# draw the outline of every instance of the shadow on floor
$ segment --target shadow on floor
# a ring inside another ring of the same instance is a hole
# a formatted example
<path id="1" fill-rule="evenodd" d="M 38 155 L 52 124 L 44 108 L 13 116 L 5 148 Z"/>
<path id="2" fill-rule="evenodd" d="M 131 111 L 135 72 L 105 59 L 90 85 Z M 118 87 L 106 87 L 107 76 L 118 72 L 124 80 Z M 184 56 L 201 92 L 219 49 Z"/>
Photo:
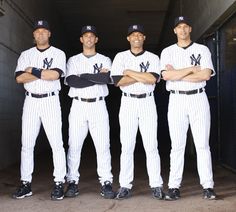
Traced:
<path id="1" fill-rule="evenodd" d="M 0 171 L 0 211 L 3 212 L 20 212 L 55 211 L 59 212 L 63 211 L 68 212 L 79 211 L 90 212 L 115 211 L 130 212 L 134 211 L 138 212 L 167 211 L 212 211 L 216 212 L 229 211 L 235 211 L 236 205 L 236 174 L 229 171 L 216 164 L 214 167 L 215 190 L 218 195 L 218 200 L 211 201 L 202 199 L 202 189 L 200 185 L 196 169 L 196 164 L 195 159 L 186 159 L 184 175 L 181 190 L 181 200 L 169 202 L 167 201 L 152 199 L 150 189 L 148 185 L 148 179 L 145 164 L 145 156 L 143 151 L 135 152 L 135 176 L 134 185 L 132 191 L 132 197 L 126 200 L 119 201 L 115 200 L 105 200 L 99 194 L 100 190 L 100 186 L 98 182 L 96 170 L 96 160 L 94 148 L 85 148 L 82 154 L 81 166 L 80 171 L 81 175 L 79 187 L 81 193 L 78 197 L 70 199 L 66 198 L 61 201 L 50 201 L 50 194 L 53 183 L 52 171 L 53 173 L 51 153 L 45 153 L 37 156 L 35 160 L 35 170 L 33 176 L 32 188 L 34 196 L 20 200 L 15 200 L 10 197 L 15 190 L 19 182 L 19 164 L 15 165 L 4 170 Z M 113 189 L 117 190 L 119 186 L 118 182 L 119 168 L 119 152 L 112 149 L 112 160 L 114 179 Z M 169 171 L 169 160 L 162 157 L 162 175 L 164 182 L 164 188 L 166 191 Z"/>

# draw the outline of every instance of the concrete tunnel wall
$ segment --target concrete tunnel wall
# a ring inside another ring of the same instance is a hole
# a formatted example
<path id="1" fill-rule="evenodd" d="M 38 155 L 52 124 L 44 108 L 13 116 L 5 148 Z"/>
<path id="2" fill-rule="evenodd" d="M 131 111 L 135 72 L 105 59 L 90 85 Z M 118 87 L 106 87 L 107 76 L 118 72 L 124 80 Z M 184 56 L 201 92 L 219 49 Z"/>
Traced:
<path id="1" fill-rule="evenodd" d="M 37 1 L 25 0 L 5 0 L 2 6 L 5 11 L 5 15 L 0 18 L 0 81 L 0 160 L 0 170 L 20 160 L 21 134 L 21 119 L 24 97 L 24 90 L 22 85 L 15 84 L 14 73 L 17 60 L 21 52 L 26 49 L 32 47 L 33 40 L 32 33 L 32 28 L 34 20 L 43 18 L 47 19 L 50 23 L 54 23 L 51 25 L 52 35 L 52 42 L 56 44 L 57 47 L 64 49 L 66 48 L 66 40 L 63 34 L 63 28 L 58 21 L 58 17 L 50 1 L 44 0 Z M 55 33 L 57 37 L 53 37 Z"/>
<path id="2" fill-rule="evenodd" d="M 69 38 L 63 33 L 65 32 L 59 20 L 58 14 L 50 1 L 43 0 L 39 1 L 23 0 L 4 0 L 2 6 L 5 11 L 5 16 L 0 17 L 0 27 L 1 31 L 0 36 L 0 118 L 0 170 L 10 165 L 20 161 L 21 133 L 21 118 L 24 95 L 24 90 L 22 85 L 17 85 L 14 78 L 14 72 L 17 59 L 22 51 L 32 46 L 32 25 L 34 20 L 44 18 L 48 20 L 51 24 L 52 34 L 52 44 L 64 50 L 68 49 L 67 43 Z M 183 0 L 182 3 L 183 4 L 182 9 L 184 15 L 188 15 L 193 21 L 195 28 L 193 34 L 194 38 L 198 38 L 214 23 L 236 2 L 232 0 L 206 0 L 203 5 L 201 0 L 191 2 L 187 0 Z M 173 43 L 175 38 L 172 32 L 173 18 L 179 15 L 180 7 L 179 1 L 172 1 L 168 17 L 166 19 L 166 26 L 162 34 L 162 41 L 163 47 L 167 46 L 170 42 Z"/>

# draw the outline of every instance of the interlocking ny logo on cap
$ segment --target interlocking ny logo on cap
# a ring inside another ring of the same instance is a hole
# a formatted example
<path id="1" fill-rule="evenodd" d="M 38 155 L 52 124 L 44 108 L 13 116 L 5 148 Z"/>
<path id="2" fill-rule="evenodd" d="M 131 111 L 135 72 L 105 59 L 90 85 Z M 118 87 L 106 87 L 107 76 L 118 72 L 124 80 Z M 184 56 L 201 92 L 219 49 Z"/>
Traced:
<path id="1" fill-rule="evenodd" d="M 38 20 L 38 25 L 41 25 L 39 26 L 43 25 L 43 21 L 41 19 L 39 22 Z"/>
<path id="2" fill-rule="evenodd" d="M 87 30 L 91 30 L 91 26 L 87 26 L 86 28 Z"/>
<path id="3" fill-rule="evenodd" d="M 136 29 L 134 30 L 138 29 L 138 26 L 137 25 L 133 25 L 133 29 Z"/>
<path id="4" fill-rule="evenodd" d="M 180 21 L 184 20 L 184 18 L 185 17 L 181 16 L 179 18 Z"/>

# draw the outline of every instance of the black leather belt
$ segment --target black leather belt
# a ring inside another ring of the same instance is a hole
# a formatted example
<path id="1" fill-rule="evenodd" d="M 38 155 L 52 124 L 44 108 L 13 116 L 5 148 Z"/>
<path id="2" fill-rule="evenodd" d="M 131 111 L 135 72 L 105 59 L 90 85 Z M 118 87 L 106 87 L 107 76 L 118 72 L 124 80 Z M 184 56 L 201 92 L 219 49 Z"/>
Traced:
<path id="1" fill-rule="evenodd" d="M 104 99 L 104 97 L 92 98 L 84 98 L 74 97 L 74 99 L 83 101 L 84 102 L 94 102 L 99 101 Z"/>
<path id="2" fill-rule="evenodd" d="M 44 94 L 37 94 L 31 93 L 27 91 L 26 90 L 26 95 L 29 96 L 36 98 L 43 98 L 51 96 L 54 96 L 55 94 L 55 92 L 48 93 Z"/>
<path id="3" fill-rule="evenodd" d="M 200 89 L 191 90 L 187 91 L 182 91 L 170 90 L 171 93 L 176 94 L 183 94 L 190 95 L 194 94 L 201 93 L 204 91 L 204 88 L 200 88 Z"/>
<path id="4" fill-rule="evenodd" d="M 151 96 L 152 96 L 152 92 L 148 93 L 138 94 L 130 94 L 123 92 L 123 95 L 127 97 L 140 98 L 145 98 Z"/>

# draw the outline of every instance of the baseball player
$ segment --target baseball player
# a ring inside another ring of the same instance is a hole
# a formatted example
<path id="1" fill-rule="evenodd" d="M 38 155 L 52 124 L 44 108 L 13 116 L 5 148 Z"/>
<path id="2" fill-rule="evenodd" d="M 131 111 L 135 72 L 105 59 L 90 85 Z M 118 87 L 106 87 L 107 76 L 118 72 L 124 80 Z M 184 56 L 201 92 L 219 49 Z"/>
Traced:
<path id="1" fill-rule="evenodd" d="M 168 116 L 169 130 L 171 139 L 170 168 L 170 173 L 168 186 L 169 188 L 165 198 L 167 200 L 175 200 L 180 198 L 180 193 L 179 189 L 181 185 L 184 163 L 184 157 L 186 142 L 187 131 L 190 125 L 196 149 L 197 157 L 197 166 L 201 184 L 203 188 L 203 197 L 206 199 L 215 199 L 216 197 L 213 187 L 214 183 L 213 180 L 211 156 L 209 145 L 210 121 L 210 110 L 208 100 L 204 88 L 208 79 L 215 74 L 209 49 L 205 46 L 191 41 L 190 34 L 192 29 L 189 21 L 186 17 L 180 16 L 175 19 L 174 28 L 174 32 L 177 37 L 177 43 L 164 49 L 161 54 L 161 67 L 163 80 L 166 80 L 166 89 L 170 91 L 168 111 Z"/>
<path id="2" fill-rule="evenodd" d="M 119 53 L 115 57 L 112 66 L 112 77 L 115 85 L 120 87 L 122 94 L 119 116 L 120 128 L 120 139 L 122 147 L 120 162 L 120 173 L 119 178 L 120 188 L 116 196 L 117 199 L 124 199 L 130 197 L 132 185 L 134 168 L 134 152 L 136 141 L 136 136 L 138 128 L 140 129 L 147 160 L 147 170 L 149 177 L 149 184 L 152 190 L 153 196 L 158 199 L 162 199 L 164 195 L 162 189 L 163 182 L 160 173 L 160 159 L 157 146 L 157 114 L 153 91 L 155 87 L 155 83 L 159 80 L 160 69 L 159 64 L 159 57 L 156 55 L 143 49 L 143 45 L 146 38 L 144 31 L 143 26 L 139 25 L 131 25 L 128 29 L 127 39 L 130 44 L 130 49 Z"/>
<path id="3" fill-rule="evenodd" d="M 51 200 L 60 200 L 64 198 L 63 185 L 66 172 L 66 168 L 65 153 L 63 145 L 61 127 L 62 127 L 61 116 L 61 111 L 58 93 L 61 88 L 59 78 L 64 75 L 66 63 L 66 58 L 64 52 L 50 45 L 49 40 L 51 33 L 49 28 L 48 21 L 40 20 L 35 22 L 33 34 L 36 46 L 27 50 L 22 52 L 18 60 L 17 66 L 15 71 L 15 75 L 17 83 L 23 83 L 26 91 L 25 94 L 26 95 L 24 103 L 22 119 L 22 138 L 21 161 L 21 185 L 13 195 L 13 198 L 21 199 L 32 195 L 31 184 L 34 165 L 33 153 L 36 140 L 42 123 L 51 147 L 52 148 L 54 169 L 54 187 L 51 196 Z"/>
<path id="4" fill-rule="evenodd" d="M 108 112 L 106 107 L 105 98 L 108 94 L 108 89 L 106 84 L 110 82 L 110 74 L 109 70 L 111 66 L 111 59 L 96 52 L 96 48 L 95 46 L 98 41 L 97 32 L 95 27 L 90 25 L 82 27 L 80 40 L 83 47 L 83 52 L 72 57 L 68 61 L 67 66 L 66 83 L 70 86 L 69 95 L 73 99 L 69 117 L 69 146 L 67 158 L 68 160 L 68 167 L 67 180 L 69 183 L 65 196 L 70 197 L 74 197 L 79 194 L 78 185 L 80 175 L 78 170 L 80 165 L 82 146 L 89 130 L 93 140 L 97 156 L 97 171 L 101 185 L 101 195 L 105 198 L 112 199 L 116 196 L 112 189 L 112 183 L 113 177 L 111 171 L 111 157 L 110 153 L 109 122 Z"/>

